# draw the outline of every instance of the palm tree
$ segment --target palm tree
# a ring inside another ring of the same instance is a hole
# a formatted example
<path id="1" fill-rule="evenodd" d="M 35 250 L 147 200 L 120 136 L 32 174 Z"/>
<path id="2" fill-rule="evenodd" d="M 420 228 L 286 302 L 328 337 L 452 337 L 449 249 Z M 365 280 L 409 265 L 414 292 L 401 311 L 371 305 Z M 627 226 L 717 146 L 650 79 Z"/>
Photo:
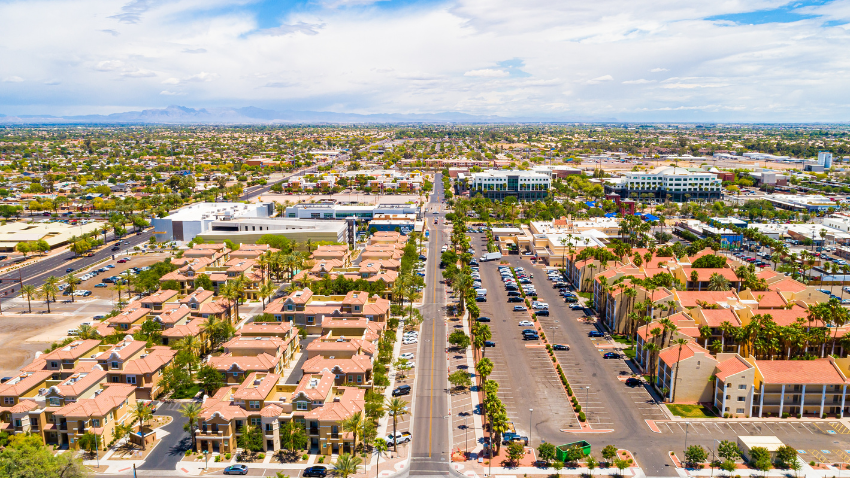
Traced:
<path id="1" fill-rule="evenodd" d="M 645 370 L 649 372 L 650 376 L 650 380 L 653 384 L 654 382 L 655 369 L 652 365 L 654 355 L 659 349 L 659 345 L 653 342 L 649 342 L 644 345 L 644 358 L 645 363 L 644 364 Z"/>
<path id="2" fill-rule="evenodd" d="M 127 289 L 127 287 L 122 280 L 119 279 L 114 282 L 113 287 L 113 291 L 114 289 L 117 293 L 118 297 L 118 301 L 119 307 L 121 303 L 122 305 L 121 292 Z"/>
<path id="3" fill-rule="evenodd" d="M 376 478 L 380 476 L 379 467 L 380 460 L 381 456 L 387 449 L 387 443 L 383 440 L 377 440 L 373 447 L 375 451 L 377 456 L 376 469 Z"/>
<path id="4" fill-rule="evenodd" d="M 708 291 L 729 291 L 729 280 L 725 277 L 715 272 L 710 277 L 708 285 Z"/>
<path id="5" fill-rule="evenodd" d="M 701 284 L 699 280 L 699 275 L 698 271 L 694 270 L 691 271 L 690 278 L 692 282 L 692 283 L 698 287 L 698 290 L 701 290 Z"/>
<path id="6" fill-rule="evenodd" d="M 362 463 L 362 459 L 355 455 L 347 454 L 343 454 L 338 457 L 334 467 L 334 473 L 344 478 L 348 478 L 349 476 L 357 473 L 358 466 Z"/>
<path id="7" fill-rule="evenodd" d="M 58 291 L 58 286 L 60 279 L 52 275 L 44 280 L 44 284 L 43 289 L 45 290 L 49 290 L 51 294 L 53 301 L 56 302 L 56 294 Z"/>
<path id="8" fill-rule="evenodd" d="M 139 421 L 139 429 L 140 435 L 144 436 L 143 428 L 146 422 L 153 417 L 153 413 L 150 407 L 143 401 L 136 402 L 135 408 L 131 412 L 131 416 L 133 420 L 133 423 Z M 143 451 L 145 448 L 145 442 L 144 438 L 142 439 L 143 445 Z"/>
<path id="9" fill-rule="evenodd" d="M 50 302 L 51 294 L 55 292 L 55 287 L 50 285 L 51 284 L 44 283 L 41 288 L 38 289 L 37 293 L 39 297 L 44 298 L 47 308 L 47 314 L 51 313 L 50 308 Z"/>
<path id="10" fill-rule="evenodd" d="M 406 406 L 408 402 L 406 402 L 398 398 L 394 398 L 387 401 L 387 413 L 392 417 L 393 423 L 393 435 L 395 438 L 397 431 L 397 421 L 399 417 L 407 413 Z M 397 452 L 397 444 L 394 439 L 394 452 L 398 453 Z"/>
<path id="11" fill-rule="evenodd" d="M 195 444 L 195 427 L 200 415 L 202 408 L 200 404 L 196 402 L 188 402 L 183 405 L 180 410 L 181 415 L 187 419 L 187 422 L 184 426 L 184 430 L 188 431 L 191 435 L 192 441 L 192 447 L 194 450 Z"/>
<path id="12" fill-rule="evenodd" d="M 76 287 L 79 281 L 72 273 L 68 273 L 63 279 L 64 283 L 67 284 L 67 289 L 71 297 L 72 302 L 74 302 L 74 292 L 76 291 Z"/>
<path id="13" fill-rule="evenodd" d="M 32 285 L 28 284 L 24 284 L 21 288 L 21 293 L 27 297 L 29 313 L 32 313 L 31 305 L 31 301 L 38 293 L 37 289 Z"/>
<path id="14" fill-rule="evenodd" d="M 343 420 L 341 423 L 341 426 L 344 432 L 348 432 L 352 433 L 353 437 L 353 445 L 352 452 L 356 454 L 356 450 L 357 440 L 358 434 L 362 427 L 362 422 L 364 419 L 362 413 L 358 411 L 348 418 Z"/>
<path id="15" fill-rule="evenodd" d="M 87 340 L 101 338 L 95 327 L 89 324 L 83 324 L 79 326 L 78 332 L 78 336 L 80 339 Z"/>
<path id="16" fill-rule="evenodd" d="M 675 374 L 672 386 L 673 390 L 672 391 L 671 403 L 675 403 L 675 397 L 677 389 L 678 372 L 679 370 L 681 355 L 683 346 L 688 343 L 688 339 L 680 338 L 672 342 L 678 346 L 678 355 Z"/>

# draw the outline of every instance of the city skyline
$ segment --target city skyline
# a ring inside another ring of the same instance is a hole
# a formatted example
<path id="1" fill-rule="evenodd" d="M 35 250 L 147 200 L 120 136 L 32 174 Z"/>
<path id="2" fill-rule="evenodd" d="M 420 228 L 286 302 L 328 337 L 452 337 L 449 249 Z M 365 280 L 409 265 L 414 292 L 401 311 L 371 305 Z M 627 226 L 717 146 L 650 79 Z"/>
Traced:
<path id="1" fill-rule="evenodd" d="M 459 0 L 446 2 L 347 0 L 307 1 L 174 1 L 134 0 L 121 4 L 94 0 L 79 2 L 45 0 L 0 2 L 0 23 L 4 40 L 0 55 L 0 115 L 88 115 L 163 108 L 175 104 L 191 108 L 256 107 L 282 111 L 317 111 L 359 114 L 428 114 L 452 112 L 483 116 L 559 121 L 580 120 L 766 122 L 846 122 L 850 101 L 845 86 L 850 38 L 850 2 L 841 1 L 669 2 L 638 3 L 615 1 L 596 4 Z"/>

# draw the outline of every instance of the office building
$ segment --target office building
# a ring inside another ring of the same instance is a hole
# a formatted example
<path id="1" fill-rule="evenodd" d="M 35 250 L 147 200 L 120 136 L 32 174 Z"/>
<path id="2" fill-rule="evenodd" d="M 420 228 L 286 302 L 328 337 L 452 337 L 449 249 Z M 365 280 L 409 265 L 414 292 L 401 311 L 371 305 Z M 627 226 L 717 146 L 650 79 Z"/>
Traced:
<path id="1" fill-rule="evenodd" d="M 480 194 L 486 199 L 495 200 L 502 200 L 511 195 L 521 201 L 543 200 L 548 196 L 551 183 L 551 175 L 536 172 L 513 170 L 489 170 L 479 173 L 473 173 L 470 190 L 470 198 Z"/>
<path id="2" fill-rule="evenodd" d="M 246 218 L 270 218 L 274 212 L 274 203 L 257 203 L 253 204 L 237 203 L 212 203 L 204 202 L 187 206 L 163 218 L 153 218 L 152 224 L 157 242 L 162 242 L 174 240 L 179 241 L 191 241 L 195 236 L 210 230 L 212 223 L 218 221 L 229 221 Z"/>
<path id="3" fill-rule="evenodd" d="M 830 169 L 832 165 L 833 155 L 831 152 L 818 152 L 818 165 L 822 166 L 826 169 Z"/>
<path id="4" fill-rule="evenodd" d="M 391 204 L 369 205 L 362 204 L 346 205 L 331 201 L 327 202 L 298 204 L 287 207 L 284 214 L 286 218 L 311 219 L 341 219 L 354 218 L 368 220 L 374 219 L 378 215 L 392 215 L 417 214 L 420 208 L 413 204 Z"/>
<path id="5" fill-rule="evenodd" d="M 607 179 L 604 187 L 606 194 L 618 194 L 623 198 L 644 198 L 649 197 L 653 199 L 663 201 L 668 199 L 677 202 L 693 200 L 718 200 L 722 198 L 721 180 L 714 174 L 697 169 L 689 169 L 674 167 L 659 167 L 650 172 L 627 172 L 620 178 Z"/>

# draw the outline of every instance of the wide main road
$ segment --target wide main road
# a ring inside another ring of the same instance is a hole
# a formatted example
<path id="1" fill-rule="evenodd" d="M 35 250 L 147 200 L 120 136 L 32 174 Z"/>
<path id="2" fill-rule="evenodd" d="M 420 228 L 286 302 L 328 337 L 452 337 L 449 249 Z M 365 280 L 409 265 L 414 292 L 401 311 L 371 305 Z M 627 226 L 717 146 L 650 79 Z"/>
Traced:
<path id="1" fill-rule="evenodd" d="M 1 281 L 0 288 L 0 300 L 14 297 L 20 293 L 19 277 L 24 283 L 38 287 L 43 284 L 44 279 L 52 275 L 59 277 L 65 276 L 67 268 L 72 268 L 77 271 L 104 259 L 110 258 L 114 255 L 123 253 L 138 245 L 148 242 L 154 230 L 150 229 L 141 234 L 125 236 L 122 240 L 121 250 L 112 252 L 113 243 L 107 243 L 91 257 L 78 257 L 70 250 L 44 259 L 19 269 L 0 276 Z M 125 246 L 125 241 L 130 243 Z M 107 238 L 111 236 L 110 232 Z"/>
<path id="2" fill-rule="evenodd" d="M 412 457 L 409 474 L 416 477 L 444 477 L 449 473 L 450 451 L 447 369 L 448 365 L 446 357 L 445 287 L 441 282 L 441 272 L 438 266 L 441 247 L 446 235 L 443 230 L 446 215 L 442 212 L 425 216 L 430 231 L 429 250 L 426 272 L 426 286 L 424 290 L 422 312 L 424 319 L 420 335 L 419 357 L 416 357 L 417 375 L 413 427 L 413 437 L 411 447 Z M 435 189 L 426 209 L 442 209 L 442 183 L 439 173 L 435 179 Z M 438 224 L 433 223 L 434 219 L 438 219 Z"/>

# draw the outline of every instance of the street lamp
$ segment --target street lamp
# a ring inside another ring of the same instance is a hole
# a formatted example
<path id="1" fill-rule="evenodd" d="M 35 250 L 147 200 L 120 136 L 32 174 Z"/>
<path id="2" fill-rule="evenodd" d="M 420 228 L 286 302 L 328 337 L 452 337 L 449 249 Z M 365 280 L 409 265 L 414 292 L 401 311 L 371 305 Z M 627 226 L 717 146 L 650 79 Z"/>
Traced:
<path id="1" fill-rule="evenodd" d="M 208 450 L 205 449 L 203 452 L 205 459 L 205 470 L 208 469 Z"/>
<path id="2" fill-rule="evenodd" d="M 686 420 L 685 425 L 686 423 L 685 436 L 685 440 L 684 444 L 685 446 L 685 450 L 687 450 L 687 446 L 688 432 L 690 422 Z"/>
<path id="3" fill-rule="evenodd" d="M 589 403 L 589 386 L 587 386 L 585 387 L 586 393 L 585 408 L 587 408 L 587 404 Z M 589 413 L 589 409 L 585 411 L 585 415 L 587 415 Z"/>
<path id="4" fill-rule="evenodd" d="M 530 417 L 529 420 L 529 438 L 530 438 L 533 425 L 532 417 L 533 415 L 533 410 L 531 407 L 529 410 Z"/>

